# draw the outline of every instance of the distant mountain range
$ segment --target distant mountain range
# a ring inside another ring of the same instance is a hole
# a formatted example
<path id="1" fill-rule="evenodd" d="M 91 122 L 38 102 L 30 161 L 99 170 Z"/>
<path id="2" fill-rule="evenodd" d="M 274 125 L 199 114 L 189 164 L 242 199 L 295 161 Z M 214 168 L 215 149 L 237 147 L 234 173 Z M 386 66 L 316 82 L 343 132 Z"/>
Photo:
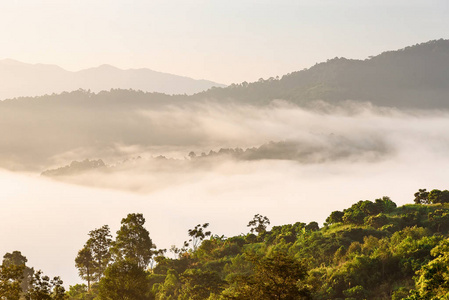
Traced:
<path id="1" fill-rule="evenodd" d="M 207 115 L 209 110 L 220 109 L 220 105 L 231 103 L 222 113 L 229 113 L 240 104 L 262 106 L 277 98 L 305 107 L 319 100 L 334 104 L 347 100 L 370 102 L 374 105 L 394 107 L 401 109 L 449 109 L 449 40 L 437 40 L 378 55 L 365 60 L 353 60 L 342 58 L 334 58 L 304 70 L 285 75 L 281 78 L 272 78 L 252 83 L 233 84 L 227 87 L 216 87 L 191 95 L 171 95 L 123 89 L 116 89 L 96 93 L 80 90 L 45 96 L 10 99 L 0 102 L 0 167 L 12 169 L 43 169 L 73 160 L 83 159 L 87 157 L 120 157 L 129 151 L 128 146 L 145 149 L 162 145 L 184 146 L 191 148 L 201 140 L 207 147 L 207 130 L 202 127 L 210 123 L 200 115 Z M 9 80 L 19 83 L 23 69 L 29 69 L 29 65 L 3 60 L 3 72 L 0 76 L 0 92 L 5 90 L 4 78 L 10 76 Z M 67 82 L 64 77 L 67 72 L 55 66 L 35 65 L 31 69 L 49 69 L 46 82 L 60 88 Z M 140 72 L 136 70 L 123 71 L 107 66 L 79 72 L 91 76 L 93 82 L 99 69 L 104 76 L 124 72 Z M 37 72 L 22 78 L 23 84 L 30 82 L 32 77 L 43 76 L 41 71 Z M 9 65 L 11 72 L 5 72 Z M 324 105 L 320 107 L 334 107 Z"/>
<path id="2" fill-rule="evenodd" d="M 194 94 L 208 89 L 214 86 L 219 87 L 224 87 L 225 85 L 205 80 L 196 80 L 191 78 L 159 72 L 144 68 L 123 70 L 109 65 L 102 65 L 98 67 L 83 70 L 76 72 L 68 71 L 56 65 L 38 64 L 28 64 L 9 59 L 0 60 L 0 100 L 17 97 L 30 96 L 37 96 L 81 89 L 90 90 L 96 92 L 113 88 L 130 89 L 171 94 Z"/>
<path id="3" fill-rule="evenodd" d="M 440 39 L 408 47 L 395 51 L 390 51 L 362 60 L 356 60 L 337 57 L 300 71 L 291 73 L 279 78 L 271 78 L 251 83 L 246 82 L 225 86 L 209 81 L 192 79 L 153 71 L 146 69 L 122 70 L 106 65 L 77 72 L 70 72 L 53 65 L 31 65 L 9 60 L 0 61 L 0 100 L 26 94 L 31 96 L 77 90 L 81 88 L 85 90 L 89 89 L 93 92 L 113 89 L 130 89 L 169 94 L 195 94 L 188 97 L 182 96 L 171 97 L 147 93 L 144 97 L 140 94 L 121 93 L 127 99 L 121 99 L 112 91 L 110 95 L 102 94 L 101 99 L 111 98 L 116 102 L 125 101 L 131 104 L 135 98 L 140 106 L 145 102 L 191 101 L 205 99 L 222 101 L 234 101 L 239 103 L 264 104 L 276 99 L 282 99 L 301 105 L 306 105 L 314 100 L 322 100 L 334 103 L 339 101 L 348 100 L 370 102 L 375 105 L 403 108 L 449 108 L 449 40 Z"/>

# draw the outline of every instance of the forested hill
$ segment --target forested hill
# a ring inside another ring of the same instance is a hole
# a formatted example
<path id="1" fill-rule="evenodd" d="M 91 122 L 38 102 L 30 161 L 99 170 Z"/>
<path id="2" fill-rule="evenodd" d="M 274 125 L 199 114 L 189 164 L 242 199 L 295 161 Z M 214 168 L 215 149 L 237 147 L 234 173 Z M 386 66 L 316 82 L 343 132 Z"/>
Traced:
<path id="1" fill-rule="evenodd" d="M 280 78 L 261 79 L 257 82 L 251 83 L 234 84 L 226 88 L 214 88 L 193 96 L 198 98 L 233 99 L 245 102 L 256 103 L 266 103 L 273 99 L 285 99 L 303 105 L 312 100 L 325 100 L 333 102 L 344 100 L 369 101 L 376 105 L 404 108 L 449 108 L 449 40 L 440 39 L 412 46 L 396 51 L 389 51 L 365 60 L 357 60 L 342 58 L 336 58 L 317 64 L 311 68 L 285 75 Z"/>
<path id="2" fill-rule="evenodd" d="M 395 51 L 389 51 L 365 60 L 358 60 L 342 58 L 336 58 L 323 62 L 304 70 L 291 73 L 278 78 L 261 79 L 257 82 L 234 84 L 227 87 L 213 87 L 206 91 L 189 96 L 170 96 L 158 93 L 145 93 L 129 90 L 125 91 L 116 89 L 98 94 L 74 92 L 57 95 L 16 99 L 7 101 L 9 106 L 19 101 L 22 108 L 26 108 L 28 104 L 43 104 L 49 102 L 60 105 L 93 105 L 80 100 L 85 100 L 86 96 L 103 108 L 105 104 L 145 107 L 149 105 L 159 105 L 163 103 L 193 102 L 199 100 L 216 100 L 222 102 L 234 101 L 240 103 L 245 103 L 261 105 L 276 99 L 283 99 L 301 105 L 307 105 L 314 100 L 324 100 L 332 103 L 345 100 L 368 101 L 376 105 L 403 108 L 419 108 L 430 109 L 449 108 L 449 40 L 440 39 L 408 47 Z"/>
<path id="3" fill-rule="evenodd" d="M 81 277 L 87 283 L 71 286 L 66 293 L 59 276 L 51 280 L 40 272 L 26 266 L 27 259 L 18 251 L 5 254 L 0 269 L 0 299 L 22 299 L 21 295 L 27 299 L 84 300 L 136 299 L 143 300 L 170 299 L 206 299 L 213 300 L 236 299 L 312 299 L 316 300 L 339 299 L 353 300 L 374 299 L 410 300 L 427 299 L 447 299 L 449 292 L 447 281 L 449 275 L 449 191 L 435 189 L 429 192 L 421 188 L 414 196 L 414 203 L 399 207 L 388 197 L 357 202 L 350 207 L 330 214 L 322 228 L 315 222 L 305 223 L 301 222 L 270 227 L 270 218 L 257 214 L 248 222 L 249 232 L 238 236 L 228 237 L 209 231 L 209 223 L 198 224 L 186 232 L 187 239 L 180 248 L 172 246 L 168 252 L 164 249 L 157 249 L 146 228 L 144 215 L 137 213 L 129 214 L 123 219 L 114 239 L 108 225 L 89 231 L 86 243 L 81 246 L 74 263 Z"/>
<path id="4" fill-rule="evenodd" d="M 325 62 L 318 63 L 311 68 L 285 75 L 280 78 L 259 79 L 258 82 L 234 84 L 227 87 L 213 87 L 206 91 L 190 96 L 168 96 L 163 94 L 134 92 L 130 91 L 124 93 L 119 90 L 112 90 L 108 92 L 103 92 L 99 98 L 90 96 L 92 100 L 111 100 L 116 104 L 122 102 L 144 105 L 151 103 L 168 103 L 179 101 L 180 97 L 185 101 L 205 100 L 234 101 L 241 103 L 264 104 L 276 99 L 281 99 L 293 102 L 300 105 L 306 105 L 314 100 L 323 100 L 331 102 L 336 102 L 345 100 L 368 101 L 376 105 L 403 108 L 423 108 L 428 109 L 449 108 L 449 40 L 440 39 L 408 47 L 395 51 L 389 51 L 365 60 L 356 60 L 336 57 Z M 65 102 L 69 98 L 76 98 L 80 95 L 45 96 L 36 98 L 21 98 L 22 103 L 38 99 L 42 101 L 55 100 L 61 100 Z"/>

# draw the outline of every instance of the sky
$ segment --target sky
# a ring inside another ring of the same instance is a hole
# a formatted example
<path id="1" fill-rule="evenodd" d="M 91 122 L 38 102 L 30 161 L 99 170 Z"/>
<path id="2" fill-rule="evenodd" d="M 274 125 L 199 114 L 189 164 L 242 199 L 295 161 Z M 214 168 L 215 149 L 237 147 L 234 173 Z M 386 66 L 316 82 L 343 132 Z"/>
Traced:
<path id="1" fill-rule="evenodd" d="M 226 1 L 208 0 L 163 0 L 75 0 L 0 0 L 0 7 L 0 59 L 8 58 L 30 63 L 56 64 L 70 71 L 75 71 L 104 64 L 110 64 L 123 69 L 144 67 L 159 71 L 227 84 L 279 76 L 308 67 L 336 56 L 340 57 L 364 59 L 387 50 L 393 50 L 434 39 L 449 38 L 449 2 L 445 0 L 312 0 L 230 0 Z"/>

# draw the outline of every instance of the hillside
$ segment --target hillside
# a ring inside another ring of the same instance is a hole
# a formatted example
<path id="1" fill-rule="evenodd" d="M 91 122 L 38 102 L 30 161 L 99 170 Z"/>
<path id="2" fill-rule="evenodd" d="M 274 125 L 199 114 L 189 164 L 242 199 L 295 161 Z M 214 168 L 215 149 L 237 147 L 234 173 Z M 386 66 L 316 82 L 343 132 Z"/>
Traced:
<path id="1" fill-rule="evenodd" d="M 0 89 L 0 99 L 10 97 L 22 87 L 39 90 L 30 95 L 85 89 L 94 92 L 113 89 L 131 89 L 170 94 L 195 94 L 189 97 L 185 97 L 184 101 L 208 100 L 227 101 L 260 105 L 266 104 L 275 99 L 286 100 L 304 106 L 315 100 L 322 100 L 333 102 L 348 100 L 370 102 L 375 105 L 403 108 L 413 108 L 436 109 L 449 107 L 449 40 L 440 39 L 408 47 L 395 51 L 388 51 L 364 60 L 357 60 L 337 57 L 317 64 L 307 69 L 291 73 L 278 78 L 261 79 L 257 82 L 234 84 L 227 87 L 209 81 L 197 81 L 188 78 L 155 72 L 147 69 L 131 70 L 122 70 L 106 65 L 77 72 L 68 72 L 56 66 L 46 65 L 30 65 L 8 60 L 0 61 L 0 80 L 4 83 Z M 118 94 L 111 90 L 110 95 L 102 93 L 102 98 L 134 103 L 137 98 L 146 102 L 170 102 L 173 98 L 162 95 L 147 93 L 144 97 L 139 93 Z M 9 85 L 14 90 L 13 94 L 8 94 Z M 28 102 L 32 99 L 23 98 L 21 102 Z M 44 102 L 49 96 L 38 98 Z"/>
<path id="2" fill-rule="evenodd" d="M 113 88 L 130 89 L 171 94 L 194 94 L 208 89 L 213 86 L 224 87 L 224 85 L 205 80 L 196 80 L 191 78 L 159 72 L 144 68 L 123 70 L 110 65 L 104 65 L 75 72 L 68 71 L 55 65 L 37 64 L 28 64 L 9 59 L 0 60 L 0 82 L 2 82 L 0 89 L 0 100 L 11 98 L 27 96 L 37 96 L 81 89 L 90 90 L 94 92 L 99 92 L 103 90 L 109 90 Z"/>
<path id="3" fill-rule="evenodd" d="M 449 212 L 449 191 L 435 190 L 429 192 L 422 190 L 415 194 L 415 203 L 398 207 L 388 196 L 371 201 L 360 201 L 341 211 L 332 212 L 321 229 L 317 222 L 288 224 L 269 228 L 270 222 L 267 217 L 256 214 L 248 224 L 249 233 L 231 237 L 224 237 L 208 231 L 208 223 L 198 225 L 188 231 L 189 240 L 180 248 L 173 246 L 170 250 L 175 258 L 170 258 L 165 249 L 153 250 L 154 264 L 150 264 L 149 276 L 147 280 L 148 288 L 140 290 L 142 299 L 243 299 L 373 299 L 434 299 L 447 293 L 448 289 L 437 280 L 449 275 L 447 266 L 436 274 L 438 263 L 448 262 Z M 114 265 L 118 268 L 123 263 L 118 261 L 105 272 L 105 277 L 93 285 L 92 294 L 99 294 L 101 300 L 107 292 L 110 296 L 121 289 L 111 287 L 114 276 L 136 280 L 140 276 L 122 273 L 111 273 Z M 70 288 L 74 295 L 83 295 L 82 286 Z M 124 229 L 127 221 L 136 216 L 131 214 L 122 221 L 122 228 L 117 233 Z"/>
<path id="4" fill-rule="evenodd" d="M 321 229 L 317 222 L 288 224 L 270 227 L 270 221 L 268 217 L 257 214 L 248 222 L 249 232 L 230 237 L 217 234 L 208 230 L 209 223 L 199 224 L 188 230 L 188 238 L 180 248 L 173 245 L 170 249 L 157 249 L 145 225 L 143 214 L 133 213 L 122 219 L 114 241 L 108 225 L 90 231 L 88 240 L 78 253 L 75 262 L 81 278 L 88 283 L 71 286 L 66 293 L 58 276 L 53 281 L 26 265 L 27 259 L 18 251 L 5 254 L 0 270 L 0 282 L 10 299 L 19 299 L 19 295 L 31 295 L 38 292 L 48 295 L 47 299 L 62 299 L 64 293 L 68 300 L 83 299 L 236 299 L 350 299 L 354 300 L 371 299 L 445 299 L 449 291 L 446 279 L 449 275 L 449 191 L 420 189 L 414 196 L 414 203 L 398 207 L 389 197 L 360 201 L 341 211 L 332 211 Z"/>
<path id="5" fill-rule="evenodd" d="M 302 105 L 306 105 L 312 100 L 324 100 L 332 102 L 345 100 L 368 101 L 376 105 L 403 108 L 449 108 L 449 41 L 441 39 L 408 47 L 395 51 L 389 51 L 365 60 L 357 60 L 342 58 L 336 58 L 323 62 L 304 70 L 288 74 L 279 79 L 273 78 L 252 83 L 234 84 L 225 88 L 215 88 L 196 95 L 197 98 L 211 98 L 223 100 L 230 99 L 245 102 L 263 104 L 275 99 L 283 99 Z"/>

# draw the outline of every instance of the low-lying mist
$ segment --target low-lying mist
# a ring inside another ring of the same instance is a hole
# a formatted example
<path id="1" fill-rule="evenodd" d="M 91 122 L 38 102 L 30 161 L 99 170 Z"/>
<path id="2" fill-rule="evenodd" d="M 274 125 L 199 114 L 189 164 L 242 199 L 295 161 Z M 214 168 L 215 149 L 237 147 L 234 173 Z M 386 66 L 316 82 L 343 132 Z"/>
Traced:
<path id="1" fill-rule="evenodd" d="M 430 156 L 444 159 L 449 148 L 449 134 L 445 129 L 449 122 L 449 113 L 432 111 L 399 111 L 394 109 L 374 107 L 369 104 L 358 104 L 350 101 L 337 106 L 319 102 L 307 108 L 303 108 L 278 101 L 264 107 L 231 104 L 221 105 L 213 102 L 188 105 L 166 106 L 151 110 L 136 111 L 135 115 L 148 123 L 148 133 L 139 143 L 123 145 L 111 144 L 104 148 L 82 147 L 53 156 L 51 165 L 44 174 L 61 181 L 103 188 L 110 188 L 141 193 L 149 193 L 156 190 L 197 181 L 212 174 L 228 175 L 257 173 L 276 164 L 295 169 L 321 167 L 331 169 L 337 166 L 346 168 L 364 165 L 363 169 L 388 163 L 395 164 L 405 161 L 412 163 Z M 73 164 L 84 159 L 101 159 L 105 164 L 101 168 L 79 167 L 74 169 Z"/>
<path id="2" fill-rule="evenodd" d="M 399 205 L 413 202 L 413 193 L 420 188 L 446 188 L 446 166 L 449 162 L 449 113 L 430 111 L 401 111 L 351 103 L 335 106 L 319 103 L 306 109 L 279 101 L 264 107 L 229 104 L 203 103 L 163 106 L 150 110 L 134 110 L 124 119 L 124 111 L 117 122 L 123 126 L 121 130 L 119 125 L 104 129 L 104 135 L 83 128 L 71 127 L 74 123 L 43 124 L 48 128 L 59 125 L 67 131 L 57 136 L 35 134 L 30 141 L 25 136 L 21 145 L 13 134 L 24 129 L 12 128 L 1 143 L 11 146 L 0 155 L 2 168 L 20 165 L 27 173 L 0 171 L 0 180 L 4 183 L 1 194 L 0 227 L 0 253 L 19 250 L 28 257 L 30 265 L 50 275 L 60 275 L 67 285 L 79 282 L 74 262 L 77 251 L 82 248 L 89 231 L 108 223 L 114 233 L 119 227 L 121 218 L 132 212 L 143 212 L 151 238 L 159 248 L 168 248 L 173 244 L 180 246 L 187 237 L 187 230 L 199 223 L 210 222 L 213 234 L 229 236 L 247 232 L 246 223 L 257 213 L 268 216 L 272 225 L 316 221 L 322 224 L 331 211 L 344 209 L 358 200 L 389 196 Z M 106 166 L 50 177 L 38 175 L 41 171 L 65 166 L 86 159 L 102 159 Z M 97 118 L 98 124 L 113 124 L 111 117 Z M 117 142 L 111 137 L 118 133 L 125 138 Z M 219 152 L 221 148 L 234 149 Z"/>
<path id="3" fill-rule="evenodd" d="M 239 148 L 258 147 L 267 143 L 285 141 L 291 144 L 297 144 L 301 152 L 308 152 L 311 160 L 326 160 L 334 156 L 350 156 L 352 152 L 363 150 L 384 151 L 385 145 L 376 123 L 391 119 L 383 114 L 393 113 L 360 105 L 350 104 L 338 107 L 321 106 L 315 110 L 302 108 L 280 101 L 265 106 L 239 105 L 235 103 L 195 102 L 160 105 L 144 108 L 121 103 L 119 107 L 87 101 L 84 105 L 60 102 L 50 105 L 46 102 L 33 104 L 32 100 L 14 103 L 0 103 L 0 144 L 2 151 L 0 155 L 0 166 L 12 170 L 40 171 L 87 158 L 98 158 L 112 162 L 136 156 L 162 155 L 176 158 L 185 157 L 191 150 L 199 153 L 222 148 Z M 402 117 L 398 115 L 391 122 L 395 122 Z M 313 157 L 312 152 L 317 153 L 317 157 Z"/>

